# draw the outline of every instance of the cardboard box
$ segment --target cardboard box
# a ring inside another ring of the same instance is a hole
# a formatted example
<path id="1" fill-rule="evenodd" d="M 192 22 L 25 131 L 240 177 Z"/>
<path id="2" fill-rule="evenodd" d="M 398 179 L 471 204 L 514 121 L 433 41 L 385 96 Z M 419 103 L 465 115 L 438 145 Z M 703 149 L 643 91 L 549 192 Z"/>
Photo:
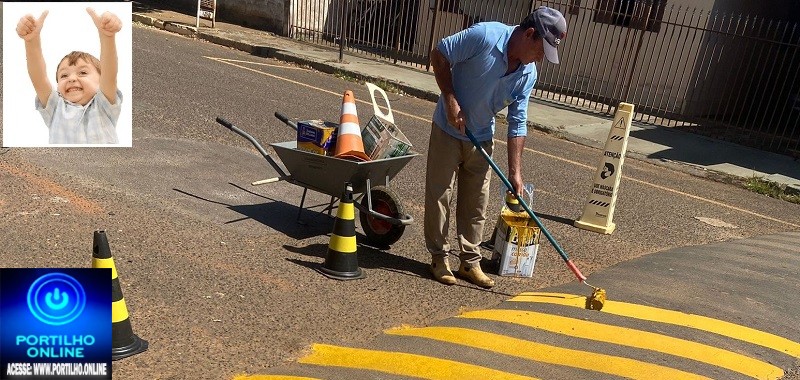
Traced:
<path id="1" fill-rule="evenodd" d="M 492 259 L 498 263 L 498 274 L 502 276 L 532 277 L 535 265 L 539 244 L 540 230 L 535 223 L 525 211 L 516 213 L 504 207 L 498 220 L 496 228 L 497 230 Z"/>
<path id="2" fill-rule="evenodd" d="M 361 132 L 365 153 L 373 160 L 388 158 L 406 155 L 410 149 L 412 145 L 398 127 L 391 122 L 377 115 L 373 115 L 365 126 Z"/>
<path id="3" fill-rule="evenodd" d="M 338 129 L 338 124 L 333 123 L 320 120 L 307 120 L 297 122 L 297 149 L 310 152 L 317 154 L 329 156 L 333 156 L 335 152 L 335 147 Z"/>

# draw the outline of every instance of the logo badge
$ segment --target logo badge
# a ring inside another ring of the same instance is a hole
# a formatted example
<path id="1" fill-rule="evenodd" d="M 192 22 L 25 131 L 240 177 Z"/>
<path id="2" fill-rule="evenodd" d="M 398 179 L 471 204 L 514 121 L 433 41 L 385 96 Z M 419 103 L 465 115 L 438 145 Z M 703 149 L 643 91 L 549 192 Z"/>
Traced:
<path id="1" fill-rule="evenodd" d="M 73 277 L 63 273 L 57 272 L 43 275 L 35 280 L 28 290 L 27 297 L 28 307 L 33 316 L 45 324 L 58 326 L 66 324 L 71 322 L 81 315 L 86 305 L 86 294 L 82 285 Z"/>

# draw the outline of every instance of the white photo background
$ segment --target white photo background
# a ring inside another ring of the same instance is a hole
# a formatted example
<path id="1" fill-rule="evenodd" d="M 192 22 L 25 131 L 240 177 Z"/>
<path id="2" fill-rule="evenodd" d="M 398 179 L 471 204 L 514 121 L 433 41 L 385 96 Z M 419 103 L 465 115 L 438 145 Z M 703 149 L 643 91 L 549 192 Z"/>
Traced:
<path id="1" fill-rule="evenodd" d="M 56 87 L 55 73 L 58 62 L 71 51 L 84 51 L 100 58 L 100 44 L 97 29 L 85 8 L 90 7 L 99 15 L 107 11 L 116 14 L 122 22 L 122 30 L 115 35 L 118 59 L 118 70 L 117 85 L 123 96 L 121 113 L 117 124 L 118 144 L 62 145 L 67 146 L 101 146 L 130 147 L 132 143 L 132 29 L 131 16 L 132 6 L 130 2 L 109 3 L 104 2 L 38 3 L 4 2 L 3 7 L 3 146 L 12 147 L 57 146 L 48 143 L 48 130 L 35 107 L 35 92 L 27 72 L 24 41 L 16 34 L 16 26 L 21 17 L 29 13 L 38 19 L 44 10 L 49 10 L 41 33 L 42 49 L 46 64 L 47 76 L 54 88 Z"/>

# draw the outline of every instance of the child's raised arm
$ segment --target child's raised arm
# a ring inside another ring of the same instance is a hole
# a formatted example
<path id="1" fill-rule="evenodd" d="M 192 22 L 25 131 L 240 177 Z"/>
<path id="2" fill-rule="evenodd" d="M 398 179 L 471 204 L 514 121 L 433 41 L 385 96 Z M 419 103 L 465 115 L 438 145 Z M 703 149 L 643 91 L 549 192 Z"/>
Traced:
<path id="1" fill-rule="evenodd" d="M 46 9 L 38 19 L 29 14 L 20 19 L 16 28 L 17 33 L 25 42 L 27 66 L 28 72 L 39 101 L 42 105 L 46 105 L 53 89 L 46 73 L 46 66 L 41 47 L 40 33 L 48 12 Z"/>
<path id="2" fill-rule="evenodd" d="M 121 20 L 115 15 L 109 12 L 105 12 L 99 17 L 92 8 L 86 8 L 87 12 L 91 17 L 98 30 L 99 34 L 101 48 L 100 53 L 100 65 L 101 69 L 100 78 L 100 89 L 111 104 L 116 104 L 118 61 L 115 39 L 115 34 L 121 30 L 122 24 Z"/>

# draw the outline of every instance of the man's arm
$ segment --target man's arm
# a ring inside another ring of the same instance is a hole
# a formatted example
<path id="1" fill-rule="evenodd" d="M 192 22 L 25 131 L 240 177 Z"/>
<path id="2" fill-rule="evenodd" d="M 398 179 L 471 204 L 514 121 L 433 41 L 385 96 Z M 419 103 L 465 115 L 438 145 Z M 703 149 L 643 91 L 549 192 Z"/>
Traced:
<path id="1" fill-rule="evenodd" d="M 464 134 L 466 123 L 462 110 L 455 96 L 450 63 L 444 55 L 435 47 L 431 52 L 431 65 L 433 68 L 437 84 L 441 91 L 444 102 L 447 118 L 449 123 L 458 128 L 461 133 Z"/>
<path id="2" fill-rule="evenodd" d="M 509 137 L 507 143 L 508 156 L 509 178 L 510 183 L 514 187 L 514 191 L 522 197 L 524 194 L 522 193 L 523 183 L 521 165 L 521 160 L 523 149 L 524 151 L 525 136 Z"/>
<path id="3" fill-rule="evenodd" d="M 100 65 L 101 69 L 100 80 L 100 90 L 112 105 L 116 103 L 118 60 L 115 38 L 115 34 L 121 30 L 121 20 L 115 15 L 109 12 L 105 12 L 99 16 L 90 8 L 86 9 L 98 29 L 101 49 L 100 58 Z"/>
<path id="4" fill-rule="evenodd" d="M 46 105 L 52 91 L 52 87 L 51 83 L 47 77 L 45 60 L 42 51 L 40 33 L 48 11 L 44 11 L 37 20 L 31 15 L 23 16 L 18 23 L 16 30 L 18 34 L 25 42 L 27 68 L 30 79 L 37 95 L 37 98 L 42 105 Z"/>

